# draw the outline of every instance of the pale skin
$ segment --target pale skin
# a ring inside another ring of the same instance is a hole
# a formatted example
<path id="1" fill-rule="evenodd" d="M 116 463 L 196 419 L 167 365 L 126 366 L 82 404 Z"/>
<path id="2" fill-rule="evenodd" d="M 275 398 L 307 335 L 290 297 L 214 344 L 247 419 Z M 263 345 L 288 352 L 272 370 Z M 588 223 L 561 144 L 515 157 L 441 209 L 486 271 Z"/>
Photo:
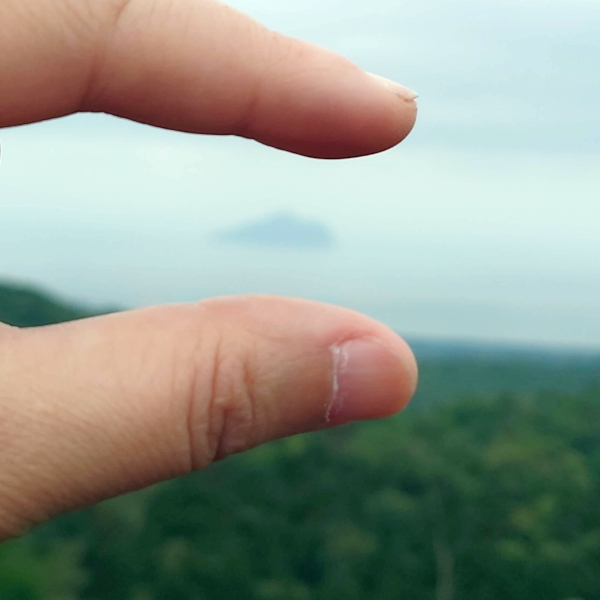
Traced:
<path id="1" fill-rule="evenodd" d="M 354 421 L 388 416 L 401 410 L 413 395 L 417 379 L 416 361 L 405 342 L 384 325 L 350 310 L 305 300 L 263 296 L 242 296 L 149 308 L 46 327 L 19 329 L 0 323 L 0 540 L 11 538 L 56 515 L 205 467 L 211 462 L 277 438 Z M 240 135 L 280 149 L 317 158 L 348 158 L 384 151 L 403 140 L 415 124 L 416 106 L 411 91 L 368 75 L 352 63 L 328 50 L 272 32 L 239 12 L 212 0 L 0 0 L 0 127 L 19 125 L 84 111 L 105 112 L 156 126 L 196 133 Z"/>

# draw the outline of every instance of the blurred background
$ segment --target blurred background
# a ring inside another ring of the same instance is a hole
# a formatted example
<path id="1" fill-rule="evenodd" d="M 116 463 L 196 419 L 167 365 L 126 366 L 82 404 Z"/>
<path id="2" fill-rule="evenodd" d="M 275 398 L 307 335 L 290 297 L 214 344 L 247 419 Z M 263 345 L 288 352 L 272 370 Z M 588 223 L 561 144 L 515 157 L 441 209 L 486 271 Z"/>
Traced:
<path id="1" fill-rule="evenodd" d="M 275 29 L 334 49 L 366 69 L 418 90 L 419 116 L 415 130 L 401 146 L 379 155 L 346 161 L 317 161 L 277 151 L 246 140 L 196 136 L 159 130 L 104 115 L 80 115 L 0 132 L 0 320 L 26 326 L 77 318 L 94 313 L 229 294 L 261 292 L 298 296 L 345 305 L 384 321 L 411 341 L 421 365 L 421 386 L 410 408 L 397 418 L 277 442 L 194 475 L 68 515 L 0 548 L 0 596 L 1 600 L 285 598 L 295 599 L 584 600 L 600 598 L 600 297 L 600 89 L 600 4 L 594 0 L 403 0 L 345 0 L 236 0 L 230 3 Z"/>
<path id="2" fill-rule="evenodd" d="M 600 235 L 598 146 L 600 89 L 598 82 L 600 8 L 596 2 L 580 0 L 497 0 L 484 4 L 464 0 L 365 2 L 236 0 L 235 5 L 276 29 L 335 49 L 366 69 L 404 83 L 420 92 L 418 125 L 403 145 L 381 155 L 351 161 L 322 162 L 283 153 L 246 140 L 201 137 L 158 130 L 103 115 L 81 115 L 1 132 L 4 151 L 0 180 L 2 199 L 1 274 L 38 284 L 88 304 L 135 306 L 197 298 L 215 294 L 259 291 L 306 296 L 351 306 L 384 320 L 405 334 L 598 346 L 600 335 Z M 266 219 L 282 212 L 321 223 L 336 239 L 329 252 L 252 252 L 206 244 L 211 233 Z"/>

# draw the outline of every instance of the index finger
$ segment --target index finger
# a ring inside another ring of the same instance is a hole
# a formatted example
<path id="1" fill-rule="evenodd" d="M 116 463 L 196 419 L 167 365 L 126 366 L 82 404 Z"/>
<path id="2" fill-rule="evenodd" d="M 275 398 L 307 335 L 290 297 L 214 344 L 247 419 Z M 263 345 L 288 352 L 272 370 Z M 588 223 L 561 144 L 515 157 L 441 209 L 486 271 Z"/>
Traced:
<path id="1" fill-rule="evenodd" d="M 396 145 L 412 130 L 416 116 L 415 94 L 404 87 L 368 74 L 352 63 L 329 50 L 270 31 L 242 13 L 213 0 L 0 0 L 0 126 L 17 125 L 66 115 L 79 111 L 106 112 L 147 124 L 194 133 L 233 134 L 254 139 L 271 146 L 314 157 L 339 158 L 375 153 Z"/>

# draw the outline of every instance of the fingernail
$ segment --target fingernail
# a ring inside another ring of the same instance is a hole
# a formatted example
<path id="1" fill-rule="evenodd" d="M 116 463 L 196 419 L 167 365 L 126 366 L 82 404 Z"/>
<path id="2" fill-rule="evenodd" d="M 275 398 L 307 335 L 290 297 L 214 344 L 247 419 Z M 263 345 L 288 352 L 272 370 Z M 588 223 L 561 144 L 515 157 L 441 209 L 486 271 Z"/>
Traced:
<path id="1" fill-rule="evenodd" d="M 332 399 L 326 414 L 326 421 L 334 424 L 338 424 L 361 420 L 379 418 L 391 415 L 404 408 L 414 393 L 416 384 L 414 370 L 405 365 L 400 356 L 376 338 L 358 338 L 331 348 L 333 360 L 333 384 Z"/>
<path id="2" fill-rule="evenodd" d="M 372 73 L 368 74 L 373 78 L 379 83 L 394 93 L 402 99 L 408 101 L 412 101 L 418 98 L 418 94 L 412 90 L 393 81 Z"/>

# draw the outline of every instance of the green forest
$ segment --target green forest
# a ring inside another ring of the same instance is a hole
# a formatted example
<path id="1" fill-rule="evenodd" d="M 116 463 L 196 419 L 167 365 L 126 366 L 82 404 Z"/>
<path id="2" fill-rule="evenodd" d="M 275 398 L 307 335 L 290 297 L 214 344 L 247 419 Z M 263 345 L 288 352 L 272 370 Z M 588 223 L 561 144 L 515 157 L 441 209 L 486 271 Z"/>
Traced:
<path id="1" fill-rule="evenodd" d="M 269 600 L 594 600 L 600 598 L 600 355 L 413 341 L 420 364 L 420 389 L 408 409 L 396 417 L 281 440 L 211 466 L 206 470 L 60 517 L 0 547 L 0 600 L 205 600 L 228 599 Z M 0 285 L 0 320 L 19 326 L 31 326 L 85 317 L 89 312 L 31 289 Z"/>

